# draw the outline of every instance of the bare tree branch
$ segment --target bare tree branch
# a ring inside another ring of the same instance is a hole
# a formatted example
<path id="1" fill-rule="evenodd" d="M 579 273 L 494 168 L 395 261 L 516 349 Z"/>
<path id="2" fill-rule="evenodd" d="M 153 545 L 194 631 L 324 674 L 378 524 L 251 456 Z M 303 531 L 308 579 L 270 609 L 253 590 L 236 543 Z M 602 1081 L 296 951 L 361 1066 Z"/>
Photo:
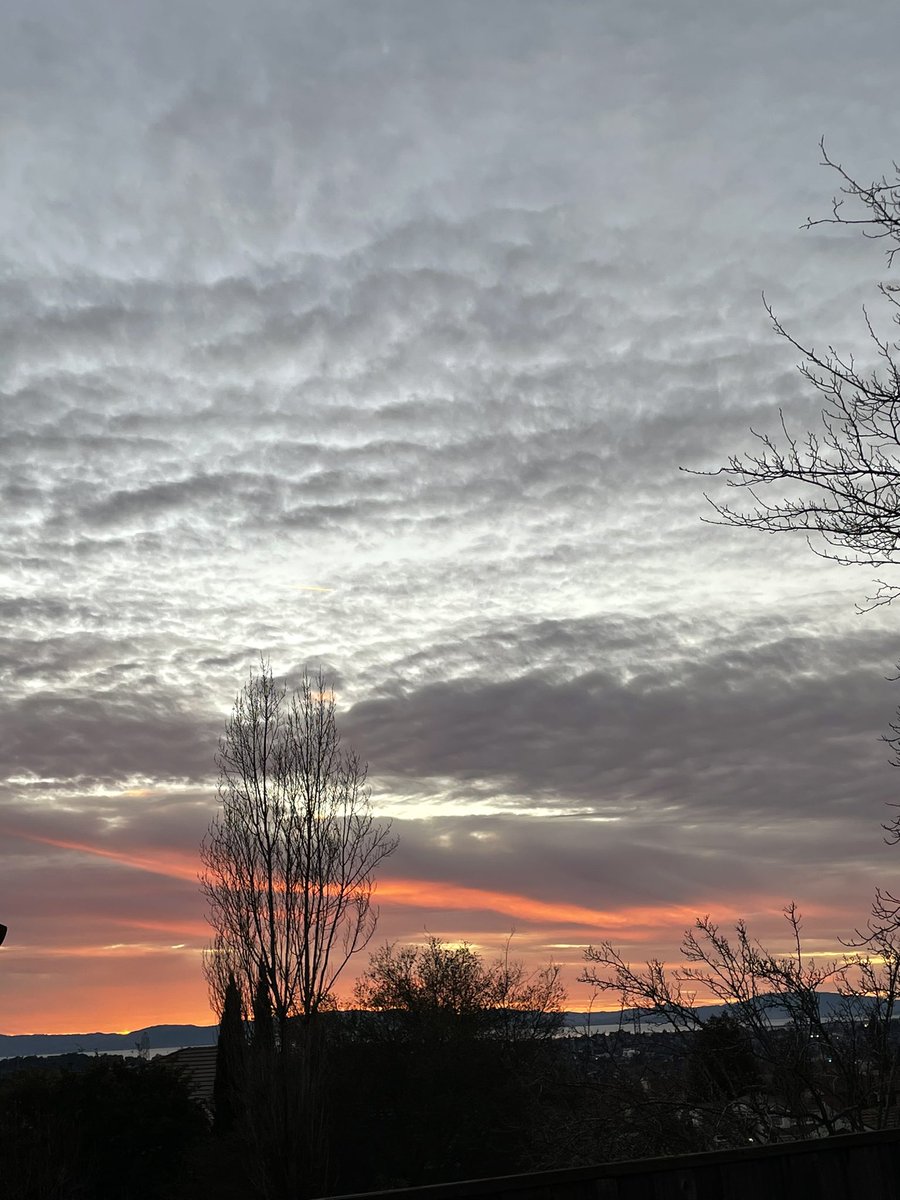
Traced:
<path id="1" fill-rule="evenodd" d="M 363 948 L 371 938 L 378 915 L 373 903 L 375 869 L 397 846 L 388 823 L 377 823 L 371 814 L 366 767 L 352 750 L 344 749 L 338 732 L 334 697 L 324 675 L 305 676 L 289 697 L 264 661 L 239 694 L 218 751 L 220 811 L 213 820 L 201 848 L 203 867 L 201 883 L 214 936 L 206 958 L 206 973 L 213 1001 L 219 1007 L 229 975 L 233 974 L 241 990 L 245 1011 L 251 1011 L 261 978 L 268 988 L 273 1012 L 282 1037 L 289 1019 L 298 1015 L 308 1022 L 327 1004 L 335 982 L 351 956 Z"/>
<path id="2" fill-rule="evenodd" d="M 865 312 L 868 335 L 878 366 L 868 371 L 857 366 L 853 356 L 840 355 L 831 345 L 823 351 L 801 344 L 786 329 L 763 298 L 776 335 L 787 341 L 803 358 L 798 370 L 823 398 L 820 429 L 798 434 L 791 430 L 782 412 L 778 434 L 751 431 L 758 449 L 731 457 L 717 470 L 691 472 L 724 478 L 727 487 L 747 493 L 750 503 L 732 503 L 707 496 L 718 523 L 770 533 L 800 532 L 816 554 L 842 564 L 884 566 L 900 564 L 900 342 L 879 337 Z M 806 221 L 807 228 L 822 224 L 859 225 L 865 237 L 887 239 L 889 267 L 900 248 L 900 168 L 894 163 L 894 178 L 884 177 L 866 186 L 855 181 L 840 164 L 829 157 L 822 142 L 823 163 L 841 178 L 840 197 L 833 200 L 832 217 Z M 878 581 L 878 589 L 868 602 L 869 607 L 892 602 L 900 593 L 900 586 Z M 893 285 L 880 284 L 879 293 L 892 309 L 892 323 L 900 325 L 900 312 Z M 845 201 L 855 204 L 859 216 L 847 215 Z"/>
<path id="3" fill-rule="evenodd" d="M 529 973 L 521 961 L 510 958 L 508 942 L 505 955 L 488 964 L 466 943 L 452 947 L 433 935 L 425 945 L 384 945 L 371 955 L 368 968 L 356 982 L 355 995 L 359 1008 L 383 1013 L 397 1025 L 398 1034 L 415 1030 L 418 1035 L 439 1040 L 469 1036 L 514 1042 L 539 1041 L 553 1038 L 560 1030 L 565 993 L 558 966 L 552 963 Z"/>
<path id="4" fill-rule="evenodd" d="M 717 1092 L 698 1105 L 683 1095 L 670 1096 L 668 1102 L 681 1112 L 686 1106 L 717 1135 L 721 1120 L 733 1127 L 740 1117 L 749 1136 L 777 1140 L 781 1133 L 772 1116 L 783 1116 L 795 1128 L 828 1133 L 886 1126 L 895 1119 L 900 1051 L 893 1025 L 900 998 L 900 903 L 888 893 L 877 893 L 867 929 L 848 944 L 852 952 L 825 964 L 803 954 L 800 915 L 793 903 L 784 909 L 793 951 L 776 956 L 751 937 L 743 921 L 728 936 L 708 917 L 699 918 L 681 942 L 682 965 L 669 969 L 657 959 L 635 969 L 608 943 L 588 947 L 582 980 L 615 997 L 622 1013 L 663 1022 L 681 1037 L 685 1054 L 696 1059 L 697 1040 L 724 1018 L 702 1014 L 695 1000 L 697 993 L 726 1005 L 725 1014 L 735 1032 L 740 1031 L 755 1065 L 753 1083 L 728 1078 L 728 1059 L 720 1054 L 711 1062 Z M 823 1010 L 823 988 L 832 990 L 828 1007 Z M 734 1067 L 741 1065 L 745 1055 L 735 1055 Z"/>

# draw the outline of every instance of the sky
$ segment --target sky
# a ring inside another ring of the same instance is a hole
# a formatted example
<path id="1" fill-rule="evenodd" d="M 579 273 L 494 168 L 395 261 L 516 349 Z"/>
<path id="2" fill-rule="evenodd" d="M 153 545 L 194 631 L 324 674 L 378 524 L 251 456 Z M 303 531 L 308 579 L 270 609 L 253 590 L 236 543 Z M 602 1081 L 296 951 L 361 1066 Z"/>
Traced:
<path id="1" fill-rule="evenodd" d="M 402 839 L 379 873 L 377 944 L 439 936 L 494 954 L 561 963 L 573 1009 L 593 1003 L 578 977 L 585 945 L 609 939 L 631 960 L 676 959 L 681 932 L 702 913 L 727 925 L 742 917 L 773 948 L 783 947 L 781 907 L 796 899 L 812 953 L 831 955 L 864 916 L 874 886 L 896 880 L 897 854 L 880 833 L 900 782 L 881 740 L 898 705 L 896 610 L 859 611 L 878 571 L 843 569 L 812 556 L 804 542 L 704 524 L 721 483 L 680 471 L 713 469 L 784 414 L 799 432 L 817 419 L 818 404 L 765 315 L 762 292 L 799 341 L 870 355 L 862 308 L 879 317 L 878 283 L 890 278 L 881 245 L 805 219 L 828 215 L 837 179 L 820 165 L 819 140 L 862 181 L 889 171 L 898 148 L 894 0 L 762 0 L 751 7 L 708 0 L 364 0 L 132 0 L 5 0 L 0 24 L 0 917 L 10 928 L 0 956 L 0 1033 L 126 1030 L 157 1022 L 211 1022 L 200 960 L 207 937 L 197 847 L 216 806 L 215 748 L 236 693 L 261 653 L 287 682 L 320 665 L 333 680 L 344 738 L 368 761 L 373 805 Z"/>

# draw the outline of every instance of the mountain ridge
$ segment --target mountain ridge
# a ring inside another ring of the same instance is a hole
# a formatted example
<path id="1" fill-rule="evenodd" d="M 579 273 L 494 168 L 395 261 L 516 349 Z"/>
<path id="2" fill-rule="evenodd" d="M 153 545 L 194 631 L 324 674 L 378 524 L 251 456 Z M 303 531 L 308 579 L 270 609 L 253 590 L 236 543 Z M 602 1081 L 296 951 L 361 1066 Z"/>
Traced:
<path id="1" fill-rule="evenodd" d="M 146 1027 L 123 1033 L 100 1032 L 60 1034 L 0 1034 L 0 1057 L 59 1054 L 76 1052 L 131 1051 L 140 1048 L 151 1050 L 189 1046 L 207 1046 L 216 1044 L 219 1026 L 161 1024 Z"/>
<path id="2" fill-rule="evenodd" d="M 0 1034 L 0 1058 L 80 1052 L 88 1053 L 133 1051 L 139 1048 L 148 1050 L 171 1049 L 190 1046 L 211 1046 L 216 1044 L 219 1025 L 159 1024 L 123 1033 L 19 1034 Z M 611 1027 L 633 1029 L 638 1019 L 637 1009 L 579 1012 L 567 1011 L 562 1014 L 564 1029 L 583 1032 L 609 1032 Z M 836 1015 L 842 999 L 837 993 L 819 993 L 821 1017 L 829 1019 Z M 721 1015 L 736 1006 L 719 1004 L 697 1005 L 695 1011 L 702 1020 Z M 769 1016 L 778 1022 L 788 1017 L 787 1011 L 777 1004 L 777 997 L 766 997 Z M 639 1019 L 640 1027 L 645 1030 L 665 1026 L 665 1019 L 642 1012 Z"/>

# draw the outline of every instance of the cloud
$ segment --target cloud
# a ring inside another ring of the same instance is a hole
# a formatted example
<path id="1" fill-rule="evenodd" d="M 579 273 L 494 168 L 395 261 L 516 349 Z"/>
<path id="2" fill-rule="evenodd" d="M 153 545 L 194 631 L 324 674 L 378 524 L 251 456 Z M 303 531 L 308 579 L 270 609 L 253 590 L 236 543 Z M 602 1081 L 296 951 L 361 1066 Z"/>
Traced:
<path id="1" fill-rule="evenodd" d="M 52 958 L 57 972 L 40 1002 L 60 1017 L 56 991 L 73 988 L 70 1011 L 132 1012 L 137 991 L 115 984 L 111 953 L 91 967 L 89 947 L 133 943 L 135 980 L 178 998 L 159 1018 L 205 1005 L 197 963 L 164 951 L 200 919 L 188 866 L 214 801 L 215 747 L 232 699 L 261 651 L 287 676 L 323 663 L 336 681 L 346 736 L 369 758 L 376 804 L 396 814 L 405 839 L 384 881 L 384 936 L 466 933 L 495 948 L 520 909 L 529 956 L 582 937 L 563 912 L 623 913 L 643 949 L 695 905 L 770 914 L 791 894 L 811 897 L 817 936 L 846 925 L 873 879 L 891 869 L 877 829 L 894 787 L 878 740 L 896 703 L 886 679 L 896 656 L 889 614 L 852 615 L 869 582 L 808 558 L 803 546 L 702 526 L 704 480 L 677 470 L 713 468 L 784 410 L 800 430 L 816 419 L 816 403 L 764 316 L 762 289 L 798 338 L 867 350 L 859 307 L 884 269 L 872 247 L 828 230 L 799 234 L 805 216 L 827 212 L 833 181 L 815 165 L 820 133 L 862 178 L 882 173 L 891 156 L 893 59 L 880 0 L 857 7 L 764 4 L 738 20 L 727 6 L 646 4 L 616 13 L 540 0 L 421 6 L 380 3 L 134 4 L 10 0 L 0 18 L 0 617 L 0 803 L 5 826 L 21 835 L 2 846 L 28 917 L 29 958 L 1 976 L 5 1013 L 33 1013 L 33 985 Z"/>
<path id="2" fill-rule="evenodd" d="M 421 653 L 395 669 L 396 691 L 358 703 L 348 715 L 348 730 L 379 773 L 419 791 L 427 777 L 452 780 L 462 808 L 468 782 L 480 797 L 492 788 L 510 804 L 529 798 L 552 808 L 577 803 L 598 814 L 640 822 L 661 809 L 673 819 L 693 823 L 728 815 L 742 829 L 768 814 L 821 816 L 867 809 L 875 820 L 885 789 L 884 751 L 873 732 L 891 710 L 890 685 L 876 677 L 893 644 L 882 636 L 833 639 L 775 628 L 699 631 L 689 622 L 671 627 L 621 619 L 617 622 L 544 623 L 503 639 L 475 636 L 425 664 Z M 468 670 L 458 676 L 459 659 L 468 657 Z"/>
<path id="3" fill-rule="evenodd" d="M 210 778 L 217 731 L 210 721 L 197 720 L 167 695 L 151 692 L 141 664 L 135 663 L 125 672 L 127 683 L 120 687 L 56 690 L 46 687 L 4 705 L 5 739 L 0 768 L 10 777 L 54 781 L 62 784 L 113 783 L 134 777 L 200 780 Z"/>

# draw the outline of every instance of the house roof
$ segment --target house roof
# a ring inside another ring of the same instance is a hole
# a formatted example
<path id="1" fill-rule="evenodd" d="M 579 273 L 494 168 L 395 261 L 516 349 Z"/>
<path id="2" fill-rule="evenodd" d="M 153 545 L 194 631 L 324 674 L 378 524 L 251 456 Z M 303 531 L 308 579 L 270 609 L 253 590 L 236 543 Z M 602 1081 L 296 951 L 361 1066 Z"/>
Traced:
<path id="1" fill-rule="evenodd" d="M 182 1047 L 170 1054 L 158 1057 L 158 1061 L 181 1071 L 187 1080 L 191 1097 L 211 1113 L 213 1109 L 213 1094 L 215 1077 L 217 1046 Z"/>

